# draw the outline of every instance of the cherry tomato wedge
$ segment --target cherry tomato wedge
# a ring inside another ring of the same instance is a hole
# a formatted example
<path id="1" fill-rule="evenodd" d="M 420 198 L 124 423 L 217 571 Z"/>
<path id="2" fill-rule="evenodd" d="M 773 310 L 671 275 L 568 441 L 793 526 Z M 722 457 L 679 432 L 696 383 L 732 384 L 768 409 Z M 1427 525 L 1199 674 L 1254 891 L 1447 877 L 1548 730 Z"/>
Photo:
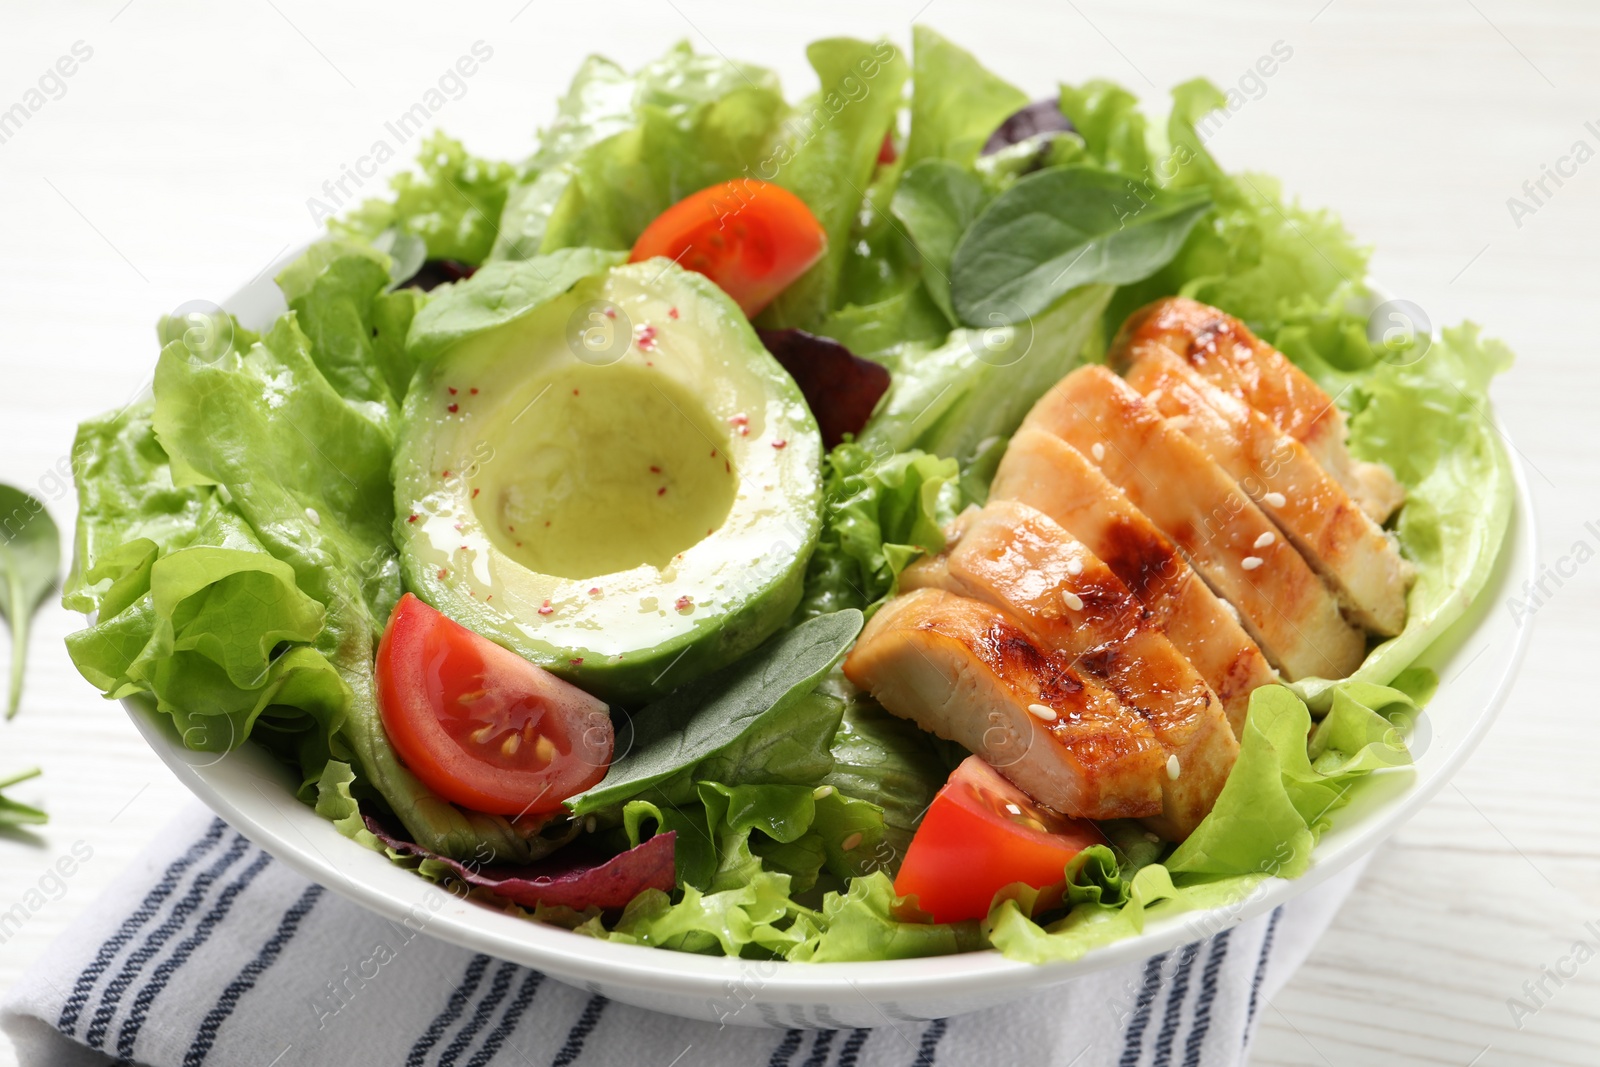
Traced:
<path id="1" fill-rule="evenodd" d="M 563 800 L 597 783 L 604 776 L 613 752 L 613 728 L 605 703 L 464 627 L 408 593 L 398 602 L 379 645 L 376 662 L 377 694 L 384 727 L 401 760 L 428 787 L 454 804 L 492 814 L 512 815 L 558 811 Z"/>
<path id="2" fill-rule="evenodd" d="M 826 233 L 801 198 L 779 186 L 747 178 L 709 187 L 682 199 L 657 217 L 638 238 L 630 257 L 635 262 L 659 256 L 677 261 L 681 266 L 707 276 L 732 297 L 751 318 L 823 256 L 827 246 Z"/>
<path id="3" fill-rule="evenodd" d="M 898 156 L 893 140 L 893 134 L 892 131 L 885 133 L 877 158 L 877 164 L 885 165 L 894 163 Z"/>
<path id="4" fill-rule="evenodd" d="M 1092 822 L 1064 817 L 1039 805 L 977 756 L 971 756 L 958 766 L 932 802 L 910 844 L 895 881 L 895 892 L 900 896 L 916 895 L 919 906 L 940 923 L 984 918 L 997 891 L 1010 884 L 1020 881 L 1038 889 L 1058 889 L 1040 899 L 1041 908 L 1058 902 L 1066 863 L 1084 848 L 1105 840 Z"/>

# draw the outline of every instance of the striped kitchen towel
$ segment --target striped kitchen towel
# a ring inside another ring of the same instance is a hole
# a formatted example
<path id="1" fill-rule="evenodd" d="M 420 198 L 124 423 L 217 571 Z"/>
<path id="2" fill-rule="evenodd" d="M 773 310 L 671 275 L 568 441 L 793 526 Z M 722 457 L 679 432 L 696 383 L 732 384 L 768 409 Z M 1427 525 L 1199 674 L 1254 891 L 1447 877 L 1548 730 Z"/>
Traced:
<path id="1" fill-rule="evenodd" d="M 418 934 L 398 939 L 393 924 L 313 885 L 198 806 L 179 817 L 9 993 L 0 1011 L 23 1065 L 147 1064 L 151 1067 L 502 1067 L 768 1065 L 775 1067 L 919 1067 L 1050 1063 L 1089 1067 L 1218 1067 L 1243 1063 L 1263 1005 L 1299 965 L 1360 873 L 1352 870 L 1268 914 L 1135 965 L 1093 974 L 1020 1003 L 944 1020 L 841 1031 L 763 1030 L 696 1022 L 625 1006 L 559 983 L 544 974 Z"/>

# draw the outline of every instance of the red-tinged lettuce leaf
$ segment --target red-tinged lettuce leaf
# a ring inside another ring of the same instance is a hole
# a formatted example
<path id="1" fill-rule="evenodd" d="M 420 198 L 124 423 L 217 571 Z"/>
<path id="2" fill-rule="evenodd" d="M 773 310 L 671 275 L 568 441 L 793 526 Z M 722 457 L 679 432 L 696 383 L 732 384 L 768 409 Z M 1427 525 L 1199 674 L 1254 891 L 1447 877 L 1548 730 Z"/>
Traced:
<path id="1" fill-rule="evenodd" d="M 366 826 L 388 849 L 402 853 L 446 864 L 466 885 L 483 888 L 526 908 L 562 906 L 580 910 L 594 906 L 605 910 L 620 909 L 645 889 L 672 890 L 676 885 L 675 832 L 662 832 L 620 855 L 604 858 L 568 849 L 548 860 L 529 866 L 478 866 L 443 857 L 410 842 L 391 836 L 378 821 L 366 816 Z"/>
<path id="2" fill-rule="evenodd" d="M 988 155 L 1042 133 L 1076 132 L 1073 124 L 1061 110 L 1058 99 L 1050 98 L 1031 103 L 1009 115 L 988 138 L 983 147 L 981 154 Z"/>
<path id="3" fill-rule="evenodd" d="M 795 380 L 817 420 L 826 449 L 831 449 L 843 440 L 845 434 L 859 435 L 891 383 L 889 371 L 881 365 L 858 357 L 837 341 L 798 329 L 763 330 L 757 330 L 764 345 Z"/>

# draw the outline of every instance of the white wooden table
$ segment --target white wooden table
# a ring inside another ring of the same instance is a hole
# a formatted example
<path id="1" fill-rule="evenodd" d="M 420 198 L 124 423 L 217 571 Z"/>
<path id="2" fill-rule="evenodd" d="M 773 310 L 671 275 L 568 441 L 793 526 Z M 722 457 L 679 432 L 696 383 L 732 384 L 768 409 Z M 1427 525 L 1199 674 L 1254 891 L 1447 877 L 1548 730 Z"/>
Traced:
<path id="1" fill-rule="evenodd" d="M 494 53 L 434 119 L 482 154 L 519 158 L 582 54 L 598 50 L 633 66 L 677 38 L 777 67 L 793 95 L 808 85 L 801 42 L 833 33 L 906 35 L 914 16 L 940 29 L 1040 96 L 1059 80 L 1108 75 L 1153 98 L 1195 73 L 1232 86 L 1279 41 L 1293 52 L 1212 140 L 1226 165 L 1268 169 L 1311 203 L 1334 205 L 1360 237 L 1378 246 L 1373 273 L 1443 324 L 1470 316 L 1513 344 L 1522 362 L 1495 392 L 1535 491 L 1544 558 L 1600 549 L 1600 455 L 1593 413 L 1600 402 L 1600 356 L 1584 323 L 1599 289 L 1600 161 L 1600 11 L 1586 2 L 1274 0 L 1205 4 L 850 2 L 718 5 L 705 0 L 639 0 L 598 16 L 585 5 L 498 0 L 461 13 L 419 2 L 364 9 L 298 0 L 249 0 L 233 5 L 110 0 L 0 10 L 0 112 L 16 102 L 63 56 L 93 50 L 0 149 L 0 480 L 33 489 L 68 528 L 74 504 L 60 473 L 78 419 L 124 403 L 149 381 L 155 317 L 191 298 L 220 298 L 315 231 L 306 202 L 385 137 L 385 121 L 409 109 L 476 40 Z M 1600 961 L 1556 983 L 1541 968 L 1571 969 L 1575 942 L 1600 949 L 1585 920 L 1600 920 L 1596 684 L 1600 563 L 1585 562 L 1538 609 L 1535 646 L 1505 715 L 1460 778 L 1385 848 L 1309 964 L 1267 1012 L 1257 1065 L 1600 1063 Z M 0 911 L 21 898 L 54 859 L 81 839 L 95 854 L 0 952 L 0 987 L 10 985 L 186 798 L 114 705 L 102 702 L 71 668 L 60 641 L 78 620 L 53 608 L 39 615 L 22 716 L 0 727 L 0 771 L 40 763 L 46 776 L 16 792 L 48 806 L 53 820 L 38 836 L 0 839 Z M 1568 172 L 1518 220 L 1506 204 L 1547 166 Z M 1510 1000 L 1543 981 L 1538 1010 L 1514 1021 Z M 1584 141 L 1586 162 L 1561 161 Z"/>

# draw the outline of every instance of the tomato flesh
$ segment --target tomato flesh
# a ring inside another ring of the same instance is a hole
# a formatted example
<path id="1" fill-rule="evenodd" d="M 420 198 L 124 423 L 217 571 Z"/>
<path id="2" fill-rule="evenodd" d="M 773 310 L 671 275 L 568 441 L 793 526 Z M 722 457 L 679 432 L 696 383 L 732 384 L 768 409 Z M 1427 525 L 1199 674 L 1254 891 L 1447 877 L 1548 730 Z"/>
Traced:
<path id="1" fill-rule="evenodd" d="M 1038 902 L 1040 910 L 1059 901 L 1066 863 L 1088 846 L 1105 842 L 1093 822 L 1064 817 L 1039 805 L 977 756 L 968 757 L 952 774 L 927 811 L 908 848 L 895 881 L 897 895 L 918 897 L 918 905 L 939 923 L 984 918 L 997 891 L 1017 881 L 1047 891 Z"/>
<path id="2" fill-rule="evenodd" d="M 826 233 L 803 201 L 781 186 L 744 178 L 703 189 L 677 202 L 656 218 L 639 237 L 630 255 L 633 262 L 662 256 L 711 279 L 739 304 L 748 317 L 753 317 L 822 257 L 827 247 Z"/>
<path id="3" fill-rule="evenodd" d="M 605 775 L 614 747 L 613 727 L 605 703 L 464 627 L 407 592 L 395 608 L 378 648 L 375 670 L 380 711 L 387 734 L 404 764 L 429 788 L 451 802 L 478 811 L 508 816 L 556 811 L 567 798 L 597 783 Z"/>

